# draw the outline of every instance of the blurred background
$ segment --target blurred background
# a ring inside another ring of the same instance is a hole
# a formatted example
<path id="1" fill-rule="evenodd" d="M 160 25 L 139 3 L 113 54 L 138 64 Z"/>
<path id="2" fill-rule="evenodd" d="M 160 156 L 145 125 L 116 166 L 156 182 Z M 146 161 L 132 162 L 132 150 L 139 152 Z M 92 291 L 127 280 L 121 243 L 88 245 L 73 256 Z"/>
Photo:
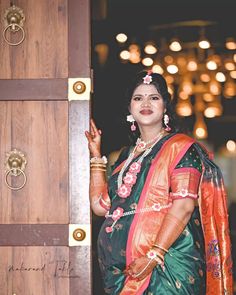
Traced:
<path id="1" fill-rule="evenodd" d="M 228 195 L 229 216 L 234 260 L 236 256 L 236 205 L 236 85 L 236 30 L 235 1 L 231 0 L 220 1 L 162 0 L 92 0 L 92 66 L 94 73 L 94 90 L 91 108 L 92 116 L 103 133 L 103 152 L 107 155 L 129 143 L 128 129 L 130 124 L 126 122 L 125 91 L 134 73 L 144 69 L 151 69 L 155 72 L 163 74 L 167 81 L 175 108 L 188 133 L 207 146 L 210 151 L 214 152 L 216 162 L 220 167 L 223 173 Z M 103 294 L 100 276 L 96 261 L 96 237 L 103 219 L 93 216 L 94 271 L 94 294 Z M 234 274 L 236 273 L 234 264 Z"/>

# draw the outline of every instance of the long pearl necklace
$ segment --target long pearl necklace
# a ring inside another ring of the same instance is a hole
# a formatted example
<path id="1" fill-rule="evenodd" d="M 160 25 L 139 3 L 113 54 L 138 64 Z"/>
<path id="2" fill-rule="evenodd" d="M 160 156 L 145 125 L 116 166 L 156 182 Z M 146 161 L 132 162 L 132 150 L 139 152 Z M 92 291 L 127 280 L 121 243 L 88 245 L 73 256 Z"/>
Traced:
<path id="1" fill-rule="evenodd" d="M 160 140 L 164 133 L 164 130 L 162 130 L 159 134 L 152 139 L 146 142 L 141 140 L 139 137 L 136 143 L 136 145 L 133 150 L 129 155 L 122 168 L 119 173 L 117 182 L 118 184 L 118 189 L 121 187 L 122 183 L 123 176 L 124 172 L 128 166 L 129 166 L 133 159 L 135 155 L 136 151 L 141 151 L 137 149 L 140 148 L 141 148 L 142 152 L 144 149 L 145 151 L 141 157 L 139 158 L 138 162 L 141 166 L 141 164 L 143 160 L 151 151 L 154 145 Z M 145 150 L 146 146 L 152 142 L 153 142 L 154 140 L 154 142 L 150 147 Z M 143 144 L 142 145 L 142 146 L 139 145 Z"/>

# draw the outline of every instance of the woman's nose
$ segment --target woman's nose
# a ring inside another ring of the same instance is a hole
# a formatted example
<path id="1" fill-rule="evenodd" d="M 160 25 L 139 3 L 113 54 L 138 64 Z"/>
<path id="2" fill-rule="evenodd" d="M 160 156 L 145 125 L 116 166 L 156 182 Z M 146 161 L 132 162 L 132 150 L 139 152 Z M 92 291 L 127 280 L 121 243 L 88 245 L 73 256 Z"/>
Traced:
<path id="1" fill-rule="evenodd" d="M 148 98 L 144 98 L 144 100 L 142 102 L 142 106 L 150 106 L 150 99 Z"/>

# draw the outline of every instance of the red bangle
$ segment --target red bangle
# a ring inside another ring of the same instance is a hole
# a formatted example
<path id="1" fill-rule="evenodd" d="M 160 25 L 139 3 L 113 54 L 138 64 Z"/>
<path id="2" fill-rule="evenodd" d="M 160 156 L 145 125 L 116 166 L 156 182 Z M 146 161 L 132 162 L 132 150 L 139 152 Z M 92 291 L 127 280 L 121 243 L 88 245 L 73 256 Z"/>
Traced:
<path id="1" fill-rule="evenodd" d="M 101 207 L 108 211 L 110 208 L 110 203 L 106 202 L 102 197 L 99 199 L 99 203 Z"/>

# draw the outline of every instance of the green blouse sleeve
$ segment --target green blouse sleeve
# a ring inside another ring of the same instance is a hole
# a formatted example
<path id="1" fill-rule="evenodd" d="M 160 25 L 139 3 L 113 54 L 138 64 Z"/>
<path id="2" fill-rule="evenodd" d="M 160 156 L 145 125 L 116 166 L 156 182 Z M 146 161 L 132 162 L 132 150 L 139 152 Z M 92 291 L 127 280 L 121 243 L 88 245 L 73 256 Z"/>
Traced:
<path id="1" fill-rule="evenodd" d="M 185 154 L 179 162 L 175 168 L 176 169 L 186 167 L 191 168 L 189 167 L 197 169 L 201 174 L 202 170 L 202 166 L 200 158 L 196 149 L 194 146 L 195 145 L 192 145 Z"/>

